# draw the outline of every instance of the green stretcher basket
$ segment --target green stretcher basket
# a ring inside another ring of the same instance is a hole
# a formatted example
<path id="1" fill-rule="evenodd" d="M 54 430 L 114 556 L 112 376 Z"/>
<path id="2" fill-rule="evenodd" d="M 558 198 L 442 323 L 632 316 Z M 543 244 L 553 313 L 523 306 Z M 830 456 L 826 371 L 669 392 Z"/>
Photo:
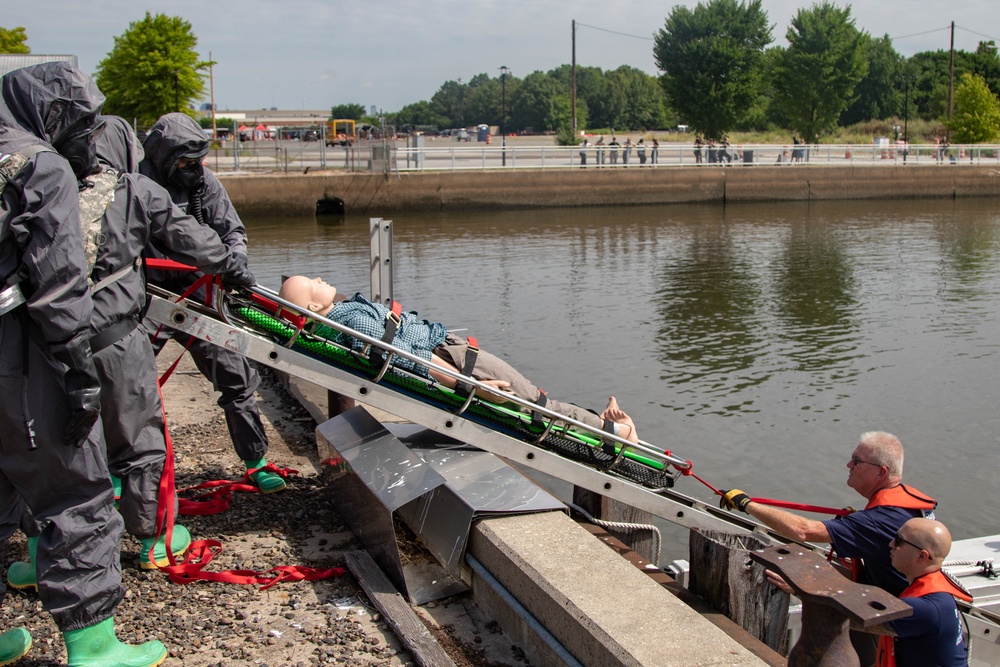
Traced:
<path id="1" fill-rule="evenodd" d="M 650 488 L 671 488 L 675 477 L 668 472 L 666 464 L 627 447 L 622 455 L 620 442 L 606 442 L 589 433 L 575 430 L 558 422 L 541 442 L 535 442 L 544 432 L 547 423 L 533 421 L 531 415 L 518 409 L 476 398 L 461 416 L 526 442 L 536 444 L 573 460 L 608 471 Z M 372 379 L 379 370 L 364 357 L 340 345 L 302 331 L 292 345 L 295 349 L 363 378 Z M 428 379 L 391 368 L 381 379 L 381 383 L 392 386 L 398 391 L 443 409 L 456 412 L 467 400 L 452 390 Z M 254 329 L 269 336 L 284 346 L 295 336 L 296 328 L 252 306 L 239 305 L 234 312 Z"/>

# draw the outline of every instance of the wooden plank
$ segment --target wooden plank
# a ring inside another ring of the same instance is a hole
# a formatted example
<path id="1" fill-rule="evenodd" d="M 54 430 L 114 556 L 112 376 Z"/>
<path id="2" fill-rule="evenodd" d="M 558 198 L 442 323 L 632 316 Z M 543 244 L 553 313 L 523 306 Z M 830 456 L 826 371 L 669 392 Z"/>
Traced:
<path id="1" fill-rule="evenodd" d="M 348 567 L 374 605 L 378 608 L 402 643 L 412 654 L 416 662 L 423 667 L 455 667 L 455 663 L 448 655 L 367 552 L 362 550 L 357 550 L 346 553 L 345 557 Z"/>
<path id="2" fill-rule="evenodd" d="M 787 653 L 787 626 L 789 597 L 766 580 L 763 566 L 751 560 L 749 553 L 768 546 L 763 540 L 754 536 L 695 529 L 689 533 L 689 589 L 781 655 Z"/>

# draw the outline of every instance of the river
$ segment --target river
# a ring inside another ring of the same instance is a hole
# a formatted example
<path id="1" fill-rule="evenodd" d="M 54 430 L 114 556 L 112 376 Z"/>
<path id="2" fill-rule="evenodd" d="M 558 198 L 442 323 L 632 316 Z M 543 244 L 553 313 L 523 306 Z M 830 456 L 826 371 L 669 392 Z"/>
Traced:
<path id="1" fill-rule="evenodd" d="M 906 449 L 905 480 L 941 501 L 937 517 L 949 524 L 956 539 L 1000 532 L 988 504 L 1000 476 L 996 463 L 1000 418 L 994 411 L 1000 367 L 1000 215 L 994 201 L 965 199 L 603 208 L 394 215 L 394 296 L 406 308 L 478 336 L 481 347 L 507 358 L 552 396 L 600 409 L 612 393 L 636 421 L 641 438 L 691 460 L 697 473 L 719 488 L 739 487 L 754 495 L 836 507 L 862 505 L 862 499 L 846 485 L 846 463 L 862 431 L 885 430 L 900 436 Z M 259 283 L 276 288 L 282 274 L 322 275 L 343 293 L 369 292 L 368 217 L 339 219 L 247 219 L 252 267 Z M 707 499 L 711 494 L 693 478 L 682 478 L 677 490 Z"/>

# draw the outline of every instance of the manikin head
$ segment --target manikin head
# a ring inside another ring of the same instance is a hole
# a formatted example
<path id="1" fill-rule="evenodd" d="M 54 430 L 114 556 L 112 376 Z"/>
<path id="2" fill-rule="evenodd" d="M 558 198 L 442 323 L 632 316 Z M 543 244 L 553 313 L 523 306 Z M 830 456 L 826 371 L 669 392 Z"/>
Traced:
<path id="1" fill-rule="evenodd" d="M 337 293 L 336 288 L 318 277 L 309 279 L 305 276 L 297 275 L 286 279 L 279 290 L 279 296 L 283 299 L 311 312 L 321 315 L 327 314 L 332 307 Z"/>

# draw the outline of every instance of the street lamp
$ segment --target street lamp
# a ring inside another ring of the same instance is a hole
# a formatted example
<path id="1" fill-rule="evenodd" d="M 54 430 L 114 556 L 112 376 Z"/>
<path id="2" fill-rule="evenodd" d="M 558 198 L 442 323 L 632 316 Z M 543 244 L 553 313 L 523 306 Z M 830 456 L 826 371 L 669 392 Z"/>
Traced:
<path id="1" fill-rule="evenodd" d="M 506 96 L 505 89 L 506 77 L 509 72 L 509 68 L 506 66 L 501 66 L 500 69 L 501 73 L 502 93 L 502 112 L 500 122 L 500 129 L 502 137 L 502 166 L 506 166 L 506 137 L 505 126 L 506 104 Z"/>

